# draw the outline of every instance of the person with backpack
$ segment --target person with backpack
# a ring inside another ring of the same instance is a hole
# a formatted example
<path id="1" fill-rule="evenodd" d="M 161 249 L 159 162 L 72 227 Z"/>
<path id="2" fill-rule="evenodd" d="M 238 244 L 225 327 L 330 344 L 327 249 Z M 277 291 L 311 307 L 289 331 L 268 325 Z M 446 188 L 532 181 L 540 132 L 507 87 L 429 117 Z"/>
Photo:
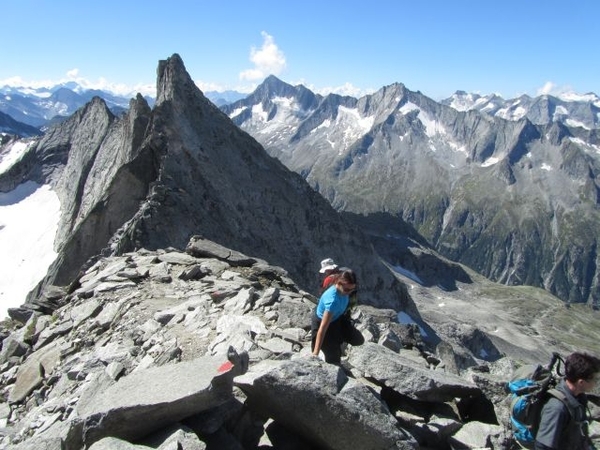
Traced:
<path id="1" fill-rule="evenodd" d="M 600 375 L 600 359 L 585 353 L 574 352 L 565 359 L 565 376 L 558 384 L 555 389 L 559 394 L 552 394 L 542 408 L 534 446 L 534 450 L 589 450 L 594 448 L 588 435 L 587 426 L 587 402 L 586 393 L 591 391 L 595 386 Z"/>
<path id="2" fill-rule="evenodd" d="M 346 341 L 352 345 L 361 345 L 365 340 L 357 329 L 349 330 L 345 313 L 349 304 L 349 296 L 357 287 L 357 279 L 355 273 L 349 268 L 335 275 L 330 287 L 326 289 L 320 297 L 318 304 L 314 311 L 311 323 L 312 338 L 311 347 L 313 356 L 318 356 L 320 351 L 323 351 L 326 363 L 341 364 L 342 344 Z"/>

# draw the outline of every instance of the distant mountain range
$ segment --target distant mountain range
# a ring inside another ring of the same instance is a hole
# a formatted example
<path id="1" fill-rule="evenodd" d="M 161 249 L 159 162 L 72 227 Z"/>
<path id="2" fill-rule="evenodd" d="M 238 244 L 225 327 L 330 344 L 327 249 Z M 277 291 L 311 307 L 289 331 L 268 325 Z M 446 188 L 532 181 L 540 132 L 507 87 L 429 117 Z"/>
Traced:
<path id="1" fill-rule="evenodd" d="M 370 234 L 378 250 L 390 264 L 405 267 L 419 267 L 422 263 L 405 260 L 409 257 L 400 243 L 407 235 L 407 226 L 412 227 L 437 251 L 449 259 L 463 263 L 492 279 L 510 285 L 531 285 L 545 288 L 566 302 L 600 303 L 600 258 L 597 251 L 600 235 L 600 138 L 598 131 L 597 96 L 586 102 L 562 100 L 548 96 L 503 102 L 497 97 L 484 98 L 459 93 L 445 102 L 437 102 L 398 83 L 358 99 L 336 95 L 320 96 L 301 86 L 291 86 L 271 75 L 249 96 L 222 108 L 235 123 L 256 138 L 270 154 L 301 175 L 337 209 L 346 213 Z"/>
<path id="2" fill-rule="evenodd" d="M 591 130 L 600 128 L 600 97 L 593 93 L 578 95 L 573 94 L 560 96 L 543 95 L 536 97 L 524 95 L 514 99 L 504 99 L 496 94 L 482 95 L 458 91 L 450 97 L 439 102 L 460 111 L 475 110 L 493 116 L 509 120 L 519 120 L 526 117 L 533 123 L 538 125 L 559 122 L 571 127 L 580 127 Z M 107 91 L 85 89 L 73 81 L 46 88 L 14 87 L 6 86 L 0 87 L 0 111 L 18 122 L 40 129 L 69 116 L 87 103 L 95 96 L 102 98 L 114 114 L 119 114 L 128 109 L 132 97 L 119 95 Z M 249 94 L 229 90 L 224 92 L 210 91 L 203 93 L 211 102 L 220 107 L 225 106 L 246 98 Z M 9 132 L 20 135 L 31 131 L 19 131 L 20 125 L 16 125 L 13 129 L 0 122 L 0 131 Z M 146 101 L 152 106 L 155 99 L 145 96 Z"/>
<path id="3" fill-rule="evenodd" d="M 37 128 L 33 126 L 17 121 L 7 114 L 0 112 L 0 133 L 2 133 L 24 137 L 28 137 L 40 135 L 41 131 Z"/>
<path id="4" fill-rule="evenodd" d="M 124 98 L 106 91 L 85 89 L 74 83 L 67 83 L 48 88 L 41 88 L 15 87 L 5 86 L 0 88 L 0 111 L 10 116 L 17 121 L 38 128 L 43 128 L 56 121 L 60 121 L 70 116 L 96 96 L 102 97 L 113 113 L 118 115 L 128 109 L 131 98 Z"/>
<path id="5" fill-rule="evenodd" d="M 0 87 L 0 112 L 8 116 L 17 123 L 9 125 L 9 119 L 0 115 L 0 132 L 4 132 L 24 136 L 36 135 L 36 131 L 23 126 L 36 127 L 38 135 L 40 130 L 56 122 L 60 122 L 88 103 L 93 97 L 97 96 L 103 99 L 113 114 L 118 115 L 126 111 L 129 107 L 132 97 L 119 95 L 103 90 L 85 89 L 76 83 L 72 82 L 45 88 L 14 87 L 6 86 Z M 217 92 L 213 91 L 205 94 L 215 105 L 220 106 L 239 100 L 247 95 L 234 91 Z M 146 96 L 146 100 L 151 107 L 156 99 Z"/>
<path id="6" fill-rule="evenodd" d="M 441 100 L 442 104 L 448 105 L 460 111 L 476 110 L 493 116 L 513 121 L 525 118 L 538 125 L 548 124 L 554 122 L 559 122 L 571 127 L 581 127 L 587 129 L 600 129 L 600 97 L 593 93 L 582 95 L 569 94 L 561 96 L 543 95 L 535 97 L 523 95 L 515 99 L 506 100 L 494 94 L 483 96 L 462 91 L 458 91 L 448 99 Z"/>

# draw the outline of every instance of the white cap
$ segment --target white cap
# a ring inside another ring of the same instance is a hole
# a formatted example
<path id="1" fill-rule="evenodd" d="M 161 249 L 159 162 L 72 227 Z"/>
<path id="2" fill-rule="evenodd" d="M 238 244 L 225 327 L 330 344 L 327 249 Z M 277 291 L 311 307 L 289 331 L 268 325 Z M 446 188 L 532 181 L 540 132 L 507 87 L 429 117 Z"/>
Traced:
<path id="1" fill-rule="evenodd" d="M 333 270 L 337 268 L 338 266 L 333 262 L 335 261 L 331 258 L 327 258 L 321 261 L 321 269 L 318 271 L 321 273 L 325 273 L 325 271 L 329 270 Z"/>

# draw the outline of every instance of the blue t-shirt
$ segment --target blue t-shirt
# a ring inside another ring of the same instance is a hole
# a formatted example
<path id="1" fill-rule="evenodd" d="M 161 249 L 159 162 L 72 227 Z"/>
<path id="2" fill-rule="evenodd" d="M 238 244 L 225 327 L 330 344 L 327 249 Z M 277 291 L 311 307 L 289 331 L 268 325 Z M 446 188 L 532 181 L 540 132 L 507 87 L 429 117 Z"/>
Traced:
<path id="1" fill-rule="evenodd" d="M 329 311 L 332 315 L 332 321 L 337 320 L 345 311 L 349 302 L 349 297 L 340 293 L 337 289 L 335 285 L 333 285 L 323 292 L 319 300 L 316 313 L 321 320 L 325 311 Z"/>

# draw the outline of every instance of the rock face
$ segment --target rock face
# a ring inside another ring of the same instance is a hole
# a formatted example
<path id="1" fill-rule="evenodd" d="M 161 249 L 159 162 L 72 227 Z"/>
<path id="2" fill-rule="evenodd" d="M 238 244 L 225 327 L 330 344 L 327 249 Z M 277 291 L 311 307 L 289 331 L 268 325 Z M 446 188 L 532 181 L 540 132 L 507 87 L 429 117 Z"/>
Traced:
<path id="1" fill-rule="evenodd" d="M 117 254 L 140 248 L 184 248 L 194 234 L 245 253 L 258 256 L 283 267 L 306 289 L 316 289 L 318 281 L 318 262 L 326 256 L 355 269 L 365 292 L 364 303 L 376 301 L 381 305 L 418 314 L 404 288 L 375 253 L 367 237 L 356 227 L 343 220 L 301 177 L 291 172 L 277 160 L 267 155 L 255 140 L 235 126 L 228 117 L 206 99 L 191 79 L 178 55 L 173 55 L 158 66 L 156 105 L 152 110 L 141 96 L 131 101 L 128 113 L 116 118 L 100 98 L 96 98 L 62 124 L 52 129 L 33 146 L 22 164 L 14 168 L 5 183 L 11 185 L 26 179 L 52 184 L 60 197 L 62 215 L 56 245 L 59 255 L 46 280 L 30 298 L 39 297 L 46 285 L 68 286 L 91 256 Z"/>
<path id="2" fill-rule="evenodd" d="M 397 323 L 395 313 L 363 305 L 353 312 L 355 324 L 368 341 L 362 347 L 348 347 L 342 366 L 329 365 L 310 355 L 310 315 L 317 299 L 299 288 L 282 268 L 226 249 L 211 241 L 193 239 L 186 250 L 145 250 L 103 258 L 81 273 L 76 291 L 57 300 L 61 306 L 50 316 L 34 312 L 26 322 L 4 329 L 0 362 L 0 396 L 8 400 L 0 410 L 0 448 L 23 449 L 183 449 L 262 448 L 339 449 L 345 448 L 386 449 L 448 448 L 450 438 L 456 445 L 469 440 L 470 433 L 457 433 L 478 420 L 481 438 L 500 449 L 507 432 L 495 424 L 504 410 L 502 379 L 507 373 L 507 361 L 481 362 L 497 376 L 461 367 L 462 377 L 447 371 L 451 366 L 435 356 L 435 339 L 415 339 L 410 326 Z"/>
<path id="3" fill-rule="evenodd" d="M 600 296 L 599 274 L 596 244 L 600 236 L 596 224 L 600 218 L 599 202 L 600 146 L 596 117 L 591 130 L 544 119 L 535 111 L 543 105 L 530 105 L 531 117 L 540 119 L 538 126 L 526 118 L 506 120 L 474 110 L 458 111 L 396 83 L 359 99 L 330 95 L 323 97 L 312 95 L 303 86 L 292 87 L 271 76 L 250 96 L 222 108 L 237 124 L 261 142 L 269 153 L 300 174 L 339 210 L 354 214 L 374 240 L 390 264 L 401 266 L 405 263 L 407 250 L 401 239 L 408 225 L 418 231 L 437 252 L 453 261 L 459 262 L 496 281 L 509 285 L 530 285 L 544 288 L 566 302 L 598 303 Z M 597 115 L 593 106 L 588 117 Z M 522 100 L 518 107 L 528 107 Z"/>

